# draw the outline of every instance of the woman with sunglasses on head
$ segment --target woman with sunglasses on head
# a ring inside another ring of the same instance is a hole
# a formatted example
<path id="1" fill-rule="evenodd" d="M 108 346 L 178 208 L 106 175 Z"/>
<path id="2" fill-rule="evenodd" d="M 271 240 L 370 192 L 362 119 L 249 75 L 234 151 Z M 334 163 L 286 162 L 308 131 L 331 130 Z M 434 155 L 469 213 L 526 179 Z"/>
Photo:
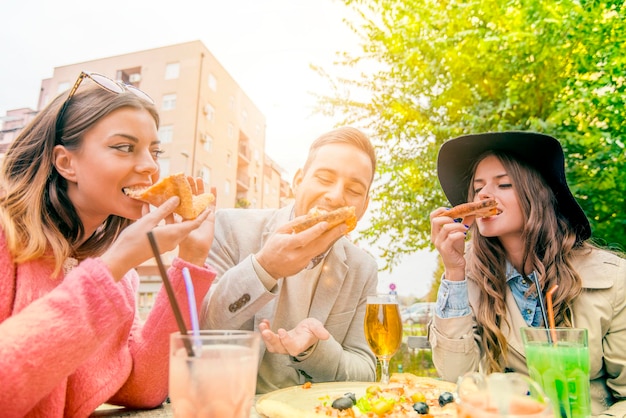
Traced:
<path id="1" fill-rule="evenodd" d="M 587 218 L 570 191 L 565 178 L 563 151 L 558 141 L 550 136 L 528 132 L 502 132 L 463 136 L 443 143 L 438 155 L 438 178 L 447 198 L 453 205 L 493 198 L 497 203 L 497 215 L 484 218 L 465 217 L 460 223 L 445 215 L 446 208 L 439 208 L 431 213 L 431 238 L 441 257 L 445 270 L 439 290 L 435 316 L 429 328 L 434 365 L 445 380 L 456 381 L 458 377 L 469 371 L 497 372 L 510 371 L 528 374 L 520 327 L 547 327 L 542 314 L 540 295 L 558 285 L 553 296 L 556 326 L 587 328 L 590 354 L 591 408 L 594 416 L 626 416 L 626 316 L 626 260 L 618 255 L 590 244 L 591 229 Z M 537 280 L 541 294 L 535 292 Z"/>
<path id="2" fill-rule="evenodd" d="M 51 417 L 86 417 L 104 402 L 136 408 L 152 408 L 162 403 L 167 395 L 169 335 L 178 329 L 166 293 L 161 290 L 144 325 L 138 316 L 136 301 L 139 278 L 133 268 L 154 256 L 146 234 L 152 230 L 160 251 L 170 251 L 178 246 L 178 254 L 168 272 L 178 303 L 189 327 L 189 313 L 182 268 L 189 267 L 199 304 L 215 276 L 214 270 L 204 265 L 213 237 L 213 215 L 208 208 L 194 220 L 180 221 L 172 215 L 179 202 L 176 196 L 149 213 L 148 205 L 123 194 L 124 187 L 151 185 L 159 176 L 158 114 L 150 99 L 104 78 L 87 74 L 93 84 L 76 89 L 83 75 L 69 96 L 61 95 L 52 101 L 19 136 L 6 152 L 0 183 L 0 408 L 2 417 L 42 416 Z M 190 181 L 193 190 L 200 193 L 204 187 L 202 181 Z"/>

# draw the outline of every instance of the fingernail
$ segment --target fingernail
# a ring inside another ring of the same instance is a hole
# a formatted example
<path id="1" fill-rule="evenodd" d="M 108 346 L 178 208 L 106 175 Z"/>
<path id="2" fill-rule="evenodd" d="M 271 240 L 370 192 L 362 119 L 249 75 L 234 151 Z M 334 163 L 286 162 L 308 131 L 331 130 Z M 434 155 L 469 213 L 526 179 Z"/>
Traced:
<path id="1" fill-rule="evenodd" d="M 469 227 L 471 226 L 469 226 L 465 224 L 464 223 L 464 227 L 467 229 L 471 228 Z"/>
<path id="2" fill-rule="evenodd" d="M 459 218 L 455 219 L 454 220 L 455 223 L 459 223 L 463 220 Z"/>

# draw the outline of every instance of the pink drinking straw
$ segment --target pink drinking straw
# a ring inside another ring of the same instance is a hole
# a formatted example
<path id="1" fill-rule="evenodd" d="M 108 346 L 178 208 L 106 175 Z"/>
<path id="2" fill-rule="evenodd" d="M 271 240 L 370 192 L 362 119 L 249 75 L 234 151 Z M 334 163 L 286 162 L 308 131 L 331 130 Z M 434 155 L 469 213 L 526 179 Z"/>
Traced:
<path id="1" fill-rule="evenodd" d="M 556 284 L 546 293 L 546 297 L 548 316 L 549 325 L 550 333 L 552 338 L 552 342 L 555 343 L 557 342 L 555 319 L 553 309 L 553 294 L 559 286 Z"/>
<path id="2" fill-rule="evenodd" d="M 192 332 L 195 350 L 197 356 L 201 356 L 202 343 L 200 339 L 199 321 L 197 312 L 195 296 L 193 284 L 189 270 L 187 267 L 183 267 L 182 272 L 184 279 L 188 297 L 188 301 L 190 312 L 190 316 L 192 328 Z"/>

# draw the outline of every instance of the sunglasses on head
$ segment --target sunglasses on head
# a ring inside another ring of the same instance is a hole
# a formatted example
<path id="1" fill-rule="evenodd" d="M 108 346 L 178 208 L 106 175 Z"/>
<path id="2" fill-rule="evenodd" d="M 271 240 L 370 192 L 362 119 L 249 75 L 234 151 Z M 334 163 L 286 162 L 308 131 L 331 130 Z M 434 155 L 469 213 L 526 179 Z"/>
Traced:
<path id="1" fill-rule="evenodd" d="M 108 77 L 97 73 L 82 71 L 71 89 L 56 118 L 56 142 L 60 143 L 59 139 L 62 127 L 62 120 L 70 101 L 75 94 L 80 85 L 85 78 L 89 78 L 100 87 L 112 93 L 120 94 L 126 91 L 131 92 L 141 99 L 151 104 L 155 103 L 153 99 L 146 93 L 132 85 L 124 84 L 113 80 Z"/>

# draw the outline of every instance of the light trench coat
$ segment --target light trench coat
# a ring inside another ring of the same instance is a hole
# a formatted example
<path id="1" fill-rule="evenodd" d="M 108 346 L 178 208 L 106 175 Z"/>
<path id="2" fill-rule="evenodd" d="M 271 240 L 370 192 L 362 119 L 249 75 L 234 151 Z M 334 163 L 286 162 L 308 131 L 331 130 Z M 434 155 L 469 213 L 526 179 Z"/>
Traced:
<path id="1" fill-rule="evenodd" d="M 594 417 L 626 417 L 626 260 L 606 251 L 595 249 L 589 253 L 578 256 L 572 263 L 582 280 L 583 292 L 573 302 L 571 319 L 574 327 L 587 328 L 590 354 L 590 377 L 592 412 Z M 466 372 L 484 370 L 483 348 L 473 315 L 446 319 L 435 316 L 429 327 L 429 336 L 435 366 L 443 379 L 454 382 Z M 508 343 L 508 356 L 503 366 L 521 373 L 528 374 L 520 328 L 527 326 L 508 286 L 505 298 L 507 307 L 506 316 L 502 329 Z M 479 303 L 479 288 L 475 282 L 468 281 L 468 291 L 472 312 L 476 311 Z"/>

